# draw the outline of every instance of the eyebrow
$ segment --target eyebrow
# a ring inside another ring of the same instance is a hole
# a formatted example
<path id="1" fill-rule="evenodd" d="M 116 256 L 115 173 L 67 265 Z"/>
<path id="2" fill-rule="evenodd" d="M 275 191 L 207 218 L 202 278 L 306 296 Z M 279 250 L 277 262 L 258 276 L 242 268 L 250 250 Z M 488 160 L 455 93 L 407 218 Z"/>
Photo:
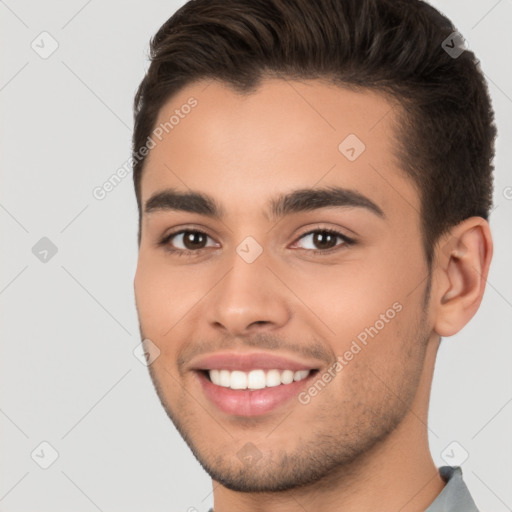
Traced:
<path id="1" fill-rule="evenodd" d="M 384 219 L 385 215 L 381 208 L 374 202 L 367 197 L 353 190 L 337 187 L 298 189 L 288 193 L 280 195 L 269 202 L 267 206 L 266 215 L 271 221 L 290 214 L 330 207 L 349 208 L 362 208 Z M 149 213 L 157 211 L 183 211 L 203 215 L 217 219 L 223 218 L 225 213 L 222 207 L 210 196 L 204 193 L 196 191 L 181 192 L 175 189 L 166 189 L 151 196 L 145 203 L 144 212 Z"/>

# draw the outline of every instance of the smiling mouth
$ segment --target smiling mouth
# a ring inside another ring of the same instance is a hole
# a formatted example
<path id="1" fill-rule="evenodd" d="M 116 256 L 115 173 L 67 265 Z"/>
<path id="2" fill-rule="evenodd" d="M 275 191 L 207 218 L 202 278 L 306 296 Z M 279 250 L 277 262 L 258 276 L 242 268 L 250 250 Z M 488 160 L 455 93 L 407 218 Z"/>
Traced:
<path id="1" fill-rule="evenodd" d="M 190 362 L 188 369 L 195 376 L 194 381 L 200 388 L 203 395 L 218 413 L 223 413 L 231 417 L 258 417 L 277 412 L 284 407 L 293 407 L 294 400 L 299 405 L 298 395 L 309 386 L 323 366 L 318 360 L 301 358 L 287 354 L 248 351 L 223 351 L 199 356 Z"/>
<path id="2" fill-rule="evenodd" d="M 232 416 L 255 417 L 265 415 L 287 404 L 291 405 L 299 395 L 312 381 L 319 372 L 317 369 L 301 370 L 256 369 L 248 371 L 215 369 L 209 370 L 196 370 L 195 373 L 205 396 L 219 411 Z M 271 386 L 266 386 L 268 381 Z"/>
<path id="3" fill-rule="evenodd" d="M 217 386 L 234 390 L 255 390 L 286 385 L 304 380 L 310 375 L 318 371 L 314 369 L 293 371 L 288 369 L 284 370 L 276 369 L 255 369 L 250 371 L 219 369 L 213 369 L 209 370 L 201 370 L 210 382 Z"/>

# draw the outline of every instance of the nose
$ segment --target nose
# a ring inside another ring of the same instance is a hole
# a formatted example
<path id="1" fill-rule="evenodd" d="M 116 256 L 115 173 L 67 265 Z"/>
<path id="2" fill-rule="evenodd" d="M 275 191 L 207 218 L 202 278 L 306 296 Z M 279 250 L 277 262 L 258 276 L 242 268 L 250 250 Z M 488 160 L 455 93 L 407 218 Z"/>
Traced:
<path id="1" fill-rule="evenodd" d="M 291 317 L 286 288 L 274 274 L 267 266 L 266 258 L 262 255 L 255 261 L 249 263 L 235 253 L 231 261 L 231 268 L 209 294 L 206 316 L 209 324 L 215 328 L 233 336 L 240 336 L 262 330 L 269 331 L 277 329 L 285 325 Z"/>

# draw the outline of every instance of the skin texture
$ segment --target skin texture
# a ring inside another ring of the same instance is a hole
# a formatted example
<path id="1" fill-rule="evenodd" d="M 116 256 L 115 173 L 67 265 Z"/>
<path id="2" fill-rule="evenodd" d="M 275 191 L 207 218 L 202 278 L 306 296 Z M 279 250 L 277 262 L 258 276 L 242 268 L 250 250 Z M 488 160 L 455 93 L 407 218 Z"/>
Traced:
<path id="1" fill-rule="evenodd" d="M 314 80 L 300 82 L 266 78 L 254 94 L 241 95 L 219 82 L 196 82 L 186 87 L 163 107 L 157 124 L 165 121 L 193 95 L 198 105 L 150 151 L 141 183 L 142 205 L 155 193 L 171 188 L 184 192 L 192 190 L 210 194 L 225 212 L 220 220 L 196 213 L 159 209 L 142 215 L 140 253 L 134 284 L 142 339 L 151 339 L 161 354 L 148 368 L 163 406 L 192 451 L 214 481 L 214 511 L 271 511 L 370 510 L 411 512 L 425 510 L 444 486 L 428 449 L 427 416 L 432 375 L 440 337 L 455 334 L 472 318 L 481 301 L 492 253 L 492 241 L 487 221 L 476 216 L 465 220 L 439 241 L 431 275 L 421 246 L 419 194 L 393 157 L 393 123 L 397 120 L 391 104 L 380 94 L 368 91 L 355 92 Z M 239 353 L 262 351 L 311 361 L 321 375 L 349 350 L 357 335 L 377 322 L 395 303 L 401 308 L 366 344 L 307 405 L 293 399 L 263 416 L 248 418 L 222 413 L 206 398 L 191 367 L 193 357 L 228 350 Z M 268 200 L 297 189 L 340 186 L 363 194 L 379 206 L 385 217 L 359 207 L 332 207 L 290 214 L 276 220 L 265 213 Z M 198 253 L 180 256 L 167 250 L 188 248 L 180 234 L 163 246 L 158 244 L 165 235 L 181 229 L 198 230 L 209 236 Z M 328 253 L 306 232 L 331 228 L 355 240 L 350 246 L 335 238 Z M 350 134 L 355 134 L 367 147 L 354 162 L 349 161 L 337 147 Z M 254 262 L 248 264 L 235 250 L 248 235 L 264 250 Z M 255 455 L 250 463 L 237 455 L 242 449 Z"/>

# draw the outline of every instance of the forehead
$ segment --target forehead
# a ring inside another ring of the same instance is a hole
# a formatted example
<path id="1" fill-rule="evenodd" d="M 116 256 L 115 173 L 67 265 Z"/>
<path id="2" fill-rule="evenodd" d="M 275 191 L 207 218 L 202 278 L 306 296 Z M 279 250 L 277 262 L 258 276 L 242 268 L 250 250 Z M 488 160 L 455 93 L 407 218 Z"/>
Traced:
<path id="1" fill-rule="evenodd" d="M 199 81 L 186 86 L 161 108 L 152 136 L 155 144 L 147 157 L 141 187 L 143 202 L 156 191 L 168 187 L 213 191 L 220 201 L 235 202 L 237 197 L 251 198 L 251 203 L 267 201 L 269 194 L 299 188 L 336 185 L 355 190 L 375 199 L 384 209 L 400 200 L 405 208 L 419 208 L 419 200 L 412 184 L 400 168 L 394 152 L 397 145 L 395 138 L 397 117 L 396 105 L 378 92 L 367 90 L 354 91 L 318 80 L 296 81 L 281 79 L 264 79 L 255 91 L 243 95 L 220 81 Z"/>

